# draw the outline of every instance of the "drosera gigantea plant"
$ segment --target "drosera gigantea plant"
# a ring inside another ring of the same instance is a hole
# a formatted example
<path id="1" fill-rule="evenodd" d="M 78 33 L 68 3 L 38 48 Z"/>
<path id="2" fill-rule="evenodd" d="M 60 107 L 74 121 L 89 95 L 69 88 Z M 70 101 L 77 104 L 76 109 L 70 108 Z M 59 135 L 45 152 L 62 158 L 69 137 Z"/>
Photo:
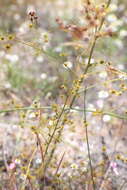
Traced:
<path id="1" fill-rule="evenodd" d="M 87 92 L 90 86 L 86 86 L 85 81 L 86 78 L 89 74 L 89 70 L 91 67 L 91 61 L 97 40 L 101 37 L 112 36 L 113 32 L 110 30 L 104 31 L 101 32 L 105 20 L 106 12 L 110 4 L 110 0 L 105 4 L 101 5 L 100 7 L 96 7 L 90 0 L 87 0 L 84 4 L 85 15 L 86 13 L 85 19 L 87 19 L 87 27 L 81 27 L 74 25 L 65 25 L 58 19 L 56 20 L 59 25 L 61 29 L 71 33 L 75 37 L 81 40 L 89 35 L 86 32 L 90 32 L 89 36 L 92 42 L 90 51 L 88 61 L 84 69 L 82 74 L 78 77 L 76 72 L 76 78 L 73 82 L 72 87 L 66 91 L 66 95 L 64 104 L 62 108 L 58 105 L 54 105 L 51 107 L 43 107 L 39 106 L 15 108 L 14 109 L 2 110 L 0 112 L 1 113 L 17 111 L 27 111 L 29 110 L 36 111 L 36 117 L 38 120 L 39 126 L 32 126 L 31 129 L 36 136 L 38 147 L 39 145 L 40 152 L 42 159 L 42 163 L 39 169 L 38 176 L 42 178 L 43 176 L 43 189 L 46 184 L 46 175 L 47 171 L 50 166 L 56 147 L 60 140 L 64 126 L 68 120 L 68 116 L 71 110 L 76 110 L 76 108 L 73 108 L 74 103 L 78 97 L 80 93 L 79 93 L 82 85 L 85 84 L 85 88 L 83 90 L 84 101 L 84 105 L 82 109 L 77 109 L 78 111 L 82 111 L 84 114 L 83 120 L 86 137 L 87 148 L 89 160 L 89 165 L 91 177 L 92 185 L 92 189 L 95 190 L 97 185 L 94 176 L 94 170 L 92 164 L 92 160 L 89 143 L 88 128 L 88 124 L 86 114 L 86 112 L 93 112 L 94 116 L 96 114 L 104 115 L 102 114 L 108 114 L 122 119 L 126 119 L 127 117 L 121 116 L 117 114 L 103 111 L 98 111 L 87 110 L 86 103 Z M 40 137 L 40 133 L 38 129 L 42 127 L 41 124 L 41 113 L 43 109 L 47 109 L 51 110 L 55 112 L 53 129 L 49 135 L 48 141 L 43 149 Z M 12 40 L 14 40 L 25 45 L 27 45 L 42 52 L 45 54 L 47 53 L 41 49 L 40 49 L 31 43 L 25 42 L 16 38 Z M 25 189 L 25 185 L 30 167 L 32 157 L 31 156 L 28 166 L 25 180 L 23 185 L 22 190 Z M 35 13 L 30 13 L 31 18 L 33 23 L 33 17 Z M 110 67 L 109 69 L 115 72 L 118 70 L 114 70 Z M 67 102 L 69 98 L 69 103 Z M 72 72 L 73 74 L 73 69 Z M 90 183 L 89 186 L 90 188 Z"/>
<path id="2" fill-rule="evenodd" d="M 96 45 L 96 42 L 100 34 L 99 34 L 101 29 L 103 25 L 104 20 L 104 16 L 101 15 L 102 17 L 99 24 L 97 23 L 96 22 L 98 15 L 98 14 L 94 8 L 95 7 L 91 6 L 91 2 L 88 0 L 86 3 L 85 10 L 87 14 L 86 16 L 88 20 L 88 23 L 89 27 L 83 28 L 82 29 L 77 27 L 78 26 L 64 26 L 57 18 L 57 21 L 62 29 L 70 29 L 74 36 L 75 34 L 77 38 L 78 37 L 82 38 L 83 34 L 83 32 L 88 30 L 90 26 L 94 27 L 95 29 L 95 34 L 93 38 L 93 43 L 90 52 L 87 65 L 83 73 L 84 75 L 88 73 L 87 72 L 89 68 L 91 65 L 91 61 L 95 45 Z M 90 169 L 91 173 L 91 178 L 93 186 L 93 189 L 95 190 L 96 188 L 93 174 L 93 170 L 92 165 L 91 156 L 89 144 L 88 130 L 87 129 L 88 125 L 87 122 L 85 108 L 86 110 L 86 93 L 87 91 L 85 89 L 84 94 L 84 123 L 86 135 L 87 148 L 89 160 Z M 77 93 L 73 96 L 72 101 L 70 104 L 70 108 L 71 108 L 74 102 L 77 95 Z M 92 16 L 90 14 L 92 9 L 92 12 L 95 11 L 94 19 L 90 17 Z M 106 6 L 106 10 L 109 7 L 111 0 L 109 0 Z M 84 78 L 84 76 L 81 80 L 81 84 L 83 82 Z M 110 32 L 106 34 L 110 35 Z M 102 9 L 104 6 L 103 4 L 103 6 Z M 102 12 L 104 11 L 103 9 Z"/>

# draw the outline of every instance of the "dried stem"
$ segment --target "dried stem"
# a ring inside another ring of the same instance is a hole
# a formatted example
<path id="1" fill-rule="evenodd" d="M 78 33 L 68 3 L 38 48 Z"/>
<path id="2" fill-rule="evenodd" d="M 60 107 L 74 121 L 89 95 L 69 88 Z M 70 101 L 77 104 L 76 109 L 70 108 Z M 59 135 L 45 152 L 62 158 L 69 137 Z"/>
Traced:
<path id="1" fill-rule="evenodd" d="M 56 169 L 55 176 L 56 176 L 59 170 L 61 164 L 65 155 L 65 151 L 62 156 Z"/>

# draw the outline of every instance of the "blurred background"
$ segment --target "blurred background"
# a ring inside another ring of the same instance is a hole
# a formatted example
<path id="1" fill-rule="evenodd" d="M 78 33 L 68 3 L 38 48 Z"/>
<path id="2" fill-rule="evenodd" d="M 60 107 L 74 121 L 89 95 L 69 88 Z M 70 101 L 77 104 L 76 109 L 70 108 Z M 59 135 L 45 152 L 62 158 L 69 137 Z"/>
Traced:
<path id="1" fill-rule="evenodd" d="M 61 0 L 35 1 L 30 0 L 26 1 L 21 0 L 17 1 L 6 0 L 0 2 L 1 9 L 0 14 L 0 30 L 1 36 L 12 34 L 16 35 L 20 40 L 33 43 L 38 46 L 46 50 L 50 57 L 49 58 L 36 50 L 19 42 L 11 42 L 12 46 L 9 51 L 5 50 L 4 42 L 1 41 L 0 52 L 0 59 L 1 63 L 0 67 L 1 81 L 2 79 L 1 87 L 2 91 L 10 89 L 16 93 L 24 99 L 25 97 L 29 99 L 39 94 L 45 99 L 48 95 L 51 98 L 56 98 L 59 92 L 58 88 L 61 84 L 66 83 L 66 80 L 73 80 L 69 73 L 63 68 L 61 63 L 68 61 L 72 62 L 74 68 L 75 61 L 79 52 L 76 52 L 72 46 L 65 46 L 64 43 L 73 41 L 72 36 L 67 33 L 60 30 L 56 20 L 59 17 L 66 24 L 76 24 L 83 25 L 84 20 L 81 16 L 81 1 L 72 0 L 72 1 Z M 112 61 L 114 65 L 123 70 L 126 69 L 126 38 L 127 34 L 126 27 L 127 18 L 126 1 L 120 1 L 114 0 L 110 7 L 111 11 L 107 18 L 108 23 L 114 32 L 118 32 L 116 36 L 112 38 L 108 38 L 100 40 L 96 48 L 96 58 L 103 59 L 107 61 Z M 31 23 L 28 14 L 31 11 L 35 11 L 38 18 L 36 28 L 30 28 Z M 89 50 L 88 43 L 85 41 L 83 45 L 86 47 L 86 54 L 84 59 L 87 59 Z"/>

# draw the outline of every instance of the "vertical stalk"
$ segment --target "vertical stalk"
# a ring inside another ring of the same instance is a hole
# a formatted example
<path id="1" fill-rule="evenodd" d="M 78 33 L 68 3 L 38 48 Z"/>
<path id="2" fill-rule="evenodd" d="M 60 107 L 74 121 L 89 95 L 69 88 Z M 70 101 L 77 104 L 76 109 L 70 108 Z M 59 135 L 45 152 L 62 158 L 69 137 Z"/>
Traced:
<path id="1" fill-rule="evenodd" d="M 93 190 L 97 189 L 96 188 L 94 180 L 93 170 L 91 156 L 89 143 L 88 130 L 87 122 L 86 113 L 85 108 L 86 110 L 86 92 L 87 92 L 85 89 L 84 94 L 84 121 L 85 131 L 86 139 L 87 149 L 89 161 L 90 170 L 92 183 L 93 187 Z"/>

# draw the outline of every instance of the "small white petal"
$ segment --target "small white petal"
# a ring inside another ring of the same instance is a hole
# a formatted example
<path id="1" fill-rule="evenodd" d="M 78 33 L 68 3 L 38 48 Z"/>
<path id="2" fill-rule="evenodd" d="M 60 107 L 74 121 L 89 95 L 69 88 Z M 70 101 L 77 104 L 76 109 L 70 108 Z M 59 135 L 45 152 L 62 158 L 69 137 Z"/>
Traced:
<path id="1" fill-rule="evenodd" d="M 44 60 L 42 56 L 39 56 L 35 59 L 39 62 L 43 62 L 43 60 Z"/>
<path id="2" fill-rule="evenodd" d="M 18 55 L 13 54 L 15 55 L 7 54 L 5 57 L 6 59 L 12 62 L 17 62 L 19 59 Z"/>
<path id="3" fill-rule="evenodd" d="M 118 39 L 114 41 L 117 47 L 121 49 L 123 48 L 123 44 L 121 40 Z"/>
<path id="4" fill-rule="evenodd" d="M 99 100 L 98 99 L 97 104 L 99 108 L 103 108 L 104 104 L 104 101 L 103 100 Z"/>
<path id="5" fill-rule="evenodd" d="M 59 53 L 60 51 L 61 53 L 62 49 L 61 47 L 57 47 L 56 46 L 55 51 Z"/>
<path id="6" fill-rule="evenodd" d="M 35 118 L 36 117 L 34 112 L 33 112 L 29 114 L 29 118 L 32 119 L 30 118 Z"/>
<path id="7" fill-rule="evenodd" d="M 111 120 L 111 116 L 107 115 L 104 115 L 103 118 L 104 123 L 105 122 L 109 122 Z"/>
<path id="8" fill-rule="evenodd" d="M 105 79 L 107 76 L 107 72 L 105 71 L 101 72 L 100 71 L 99 77 Z"/>
<path id="9" fill-rule="evenodd" d="M 110 94 L 106 91 L 103 91 L 103 90 L 99 92 L 98 95 L 99 98 L 103 98 L 103 99 L 108 97 L 109 95 Z"/>
<path id="10" fill-rule="evenodd" d="M 116 11 L 118 7 L 116 4 L 110 4 L 110 11 Z"/>
<path id="11" fill-rule="evenodd" d="M 66 62 L 64 62 L 63 67 L 66 68 L 70 68 L 70 70 L 73 66 L 72 62 L 68 61 Z"/>
<path id="12" fill-rule="evenodd" d="M 41 79 L 46 79 L 47 78 L 47 74 L 45 73 L 43 73 L 40 75 Z"/>
<path id="13" fill-rule="evenodd" d="M 119 68 L 117 69 L 124 70 L 124 64 L 119 64 L 117 67 Z"/>
<path id="14" fill-rule="evenodd" d="M 126 37 L 127 35 L 127 30 L 121 30 L 119 34 L 120 34 L 120 37 Z"/>
<path id="15" fill-rule="evenodd" d="M 50 127 L 51 126 L 53 125 L 53 121 L 51 119 L 49 122 Z"/>
<path id="16" fill-rule="evenodd" d="M 37 158 L 35 162 L 37 163 L 35 164 L 41 164 L 42 160 L 39 158 Z"/>
<path id="17" fill-rule="evenodd" d="M 90 62 L 92 64 L 96 63 L 94 62 L 96 61 L 92 58 Z M 85 61 L 87 64 L 89 60 L 89 58 L 86 58 Z"/>
<path id="18" fill-rule="evenodd" d="M 107 20 L 112 23 L 113 21 L 114 23 L 117 19 L 117 18 L 114 14 L 111 14 L 107 16 Z"/>

